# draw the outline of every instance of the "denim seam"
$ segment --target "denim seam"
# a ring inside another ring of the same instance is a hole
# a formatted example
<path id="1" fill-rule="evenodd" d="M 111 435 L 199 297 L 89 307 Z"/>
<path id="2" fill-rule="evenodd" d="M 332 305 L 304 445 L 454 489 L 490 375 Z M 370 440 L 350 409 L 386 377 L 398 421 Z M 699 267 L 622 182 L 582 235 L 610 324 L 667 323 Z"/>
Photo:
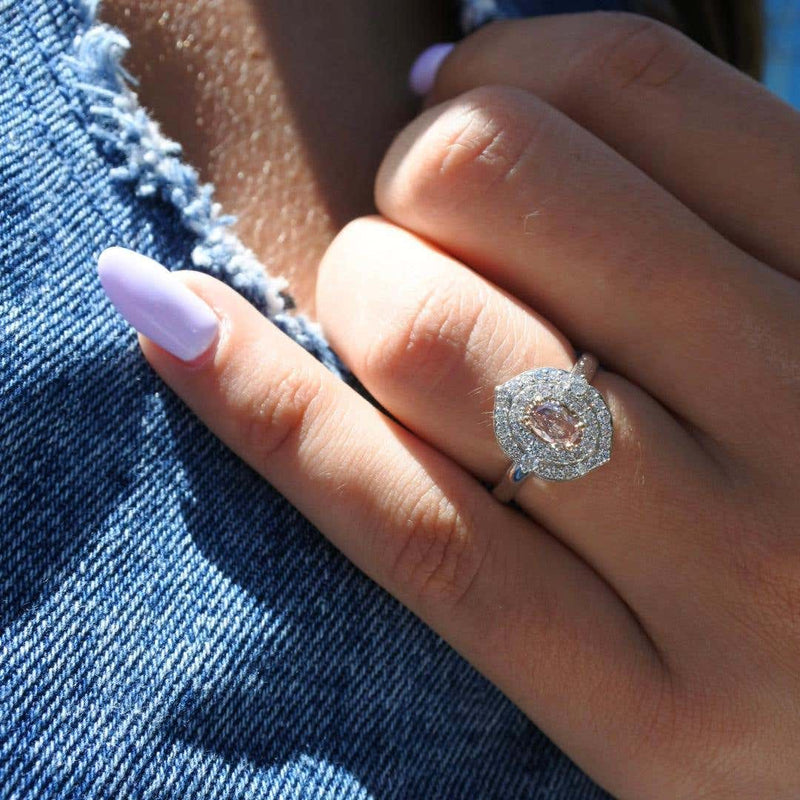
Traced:
<path id="1" fill-rule="evenodd" d="M 182 160 L 182 147 L 168 138 L 140 104 L 132 86 L 136 83 L 120 63 L 130 48 L 130 42 L 120 30 L 95 20 L 100 0 L 79 0 L 80 24 L 70 54 L 60 57 L 70 69 L 73 90 L 85 103 L 91 123 L 88 130 L 109 167 L 111 178 L 132 185 L 136 196 L 141 202 L 158 201 L 172 205 L 182 225 L 197 239 L 190 256 L 193 267 L 217 277 L 239 291 L 282 330 L 312 354 L 337 376 L 344 377 L 347 371 L 327 342 L 319 325 L 301 314 L 292 314 L 293 302 L 285 292 L 286 280 L 270 276 L 253 252 L 230 230 L 236 218 L 224 214 L 220 204 L 213 200 L 213 185 L 201 184 L 198 172 Z M 109 162 L 122 158 L 123 164 L 114 165 Z"/>

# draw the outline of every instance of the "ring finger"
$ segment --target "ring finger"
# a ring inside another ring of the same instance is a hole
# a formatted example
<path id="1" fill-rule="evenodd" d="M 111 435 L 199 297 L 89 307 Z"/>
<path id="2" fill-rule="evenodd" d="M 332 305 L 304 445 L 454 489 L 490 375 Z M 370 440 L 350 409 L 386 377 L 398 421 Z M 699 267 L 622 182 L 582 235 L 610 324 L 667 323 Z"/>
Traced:
<path id="1" fill-rule="evenodd" d="M 544 366 L 570 369 L 575 357 L 567 340 L 545 320 L 492 284 L 412 234 L 374 217 L 350 223 L 331 246 L 320 268 L 317 299 L 320 318 L 334 346 L 372 394 L 403 423 L 486 482 L 495 482 L 508 463 L 496 442 L 492 425 L 493 387 L 526 370 Z M 665 598 L 681 591 L 674 569 L 678 559 L 701 567 L 710 554 L 709 544 L 695 537 L 700 492 L 716 479 L 715 468 L 691 435 L 660 404 L 622 377 L 602 370 L 593 382 L 610 406 L 615 426 L 612 461 L 575 482 L 560 484 L 528 479 L 516 497 L 521 506 L 584 557 L 636 607 L 647 609 L 650 597 L 661 609 Z M 652 520 L 663 515 L 665 507 L 673 513 L 674 536 L 652 537 Z"/>

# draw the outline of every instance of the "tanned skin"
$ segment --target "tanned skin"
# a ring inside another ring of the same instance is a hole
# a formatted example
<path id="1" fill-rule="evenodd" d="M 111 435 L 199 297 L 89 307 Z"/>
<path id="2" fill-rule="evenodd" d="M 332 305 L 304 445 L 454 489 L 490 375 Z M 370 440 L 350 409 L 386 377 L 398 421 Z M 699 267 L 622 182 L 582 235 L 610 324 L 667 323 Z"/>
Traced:
<path id="1" fill-rule="evenodd" d="M 216 199 L 239 220 L 236 233 L 256 252 L 271 274 L 286 276 L 299 309 L 312 315 L 317 263 L 332 238 L 346 221 L 373 210 L 372 191 L 375 172 L 393 136 L 417 113 L 419 104 L 406 87 L 406 75 L 415 56 L 430 43 L 455 38 L 452 5 L 446 0 L 341 0 L 335 3 L 300 0 L 104 0 L 103 20 L 122 28 L 133 44 L 124 66 L 139 80 L 138 95 L 168 135 L 183 145 L 186 159 L 216 186 Z"/>

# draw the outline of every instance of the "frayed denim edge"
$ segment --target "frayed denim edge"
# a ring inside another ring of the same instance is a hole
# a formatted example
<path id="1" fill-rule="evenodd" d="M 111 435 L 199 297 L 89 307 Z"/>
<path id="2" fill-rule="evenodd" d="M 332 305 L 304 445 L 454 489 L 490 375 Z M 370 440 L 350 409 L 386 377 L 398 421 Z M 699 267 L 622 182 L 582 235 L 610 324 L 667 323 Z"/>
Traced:
<path id="1" fill-rule="evenodd" d="M 72 55 L 64 57 L 76 78 L 75 87 L 87 97 L 92 123 L 88 132 L 97 139 L 106 155 L 116 154 L 123 156 L 123 165 L 111 168 L 111 174 L 114 179 L 134 184 L 135 195 L 143 199 L 155 197 L 175 207 L 183 224 L 198 240 L 190 256 L 194 267 L 220 278 L 235 288 L 278 326 L 338 376 L 344 377 L 347 371 L 326 341 L 319 326 L 304 316 L 290 313 L 291 301 L 285 293 L 286 279 L 270 277 L 253 252 L 244 246 L 230 229 L 236 218 L 222 213 L 221 205 L 213 201 L 213 185 L 201 184 L 197 171 L 182 161 L 182 147 L 162 134 L 158 125 L 139 104 L 138 97 L 131 88 L 136 82 L 120 64 L 131 44 L 120 30 L 95 21 L 100 0 L 79 0 L 82 28 L 74 41 Z"/>

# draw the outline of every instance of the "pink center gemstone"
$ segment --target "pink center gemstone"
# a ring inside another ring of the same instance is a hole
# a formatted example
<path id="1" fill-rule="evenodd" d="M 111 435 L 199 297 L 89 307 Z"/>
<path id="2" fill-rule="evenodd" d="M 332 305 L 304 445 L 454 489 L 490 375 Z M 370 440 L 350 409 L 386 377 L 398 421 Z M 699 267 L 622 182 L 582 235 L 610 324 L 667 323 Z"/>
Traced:
<path id="1" fill-rule="evenodd" d="M 578 418 L 562 405 L 556 402 L 548 401 L 530 407 L 524 418 L 524 424 L 538 437 L 551 446 L 570 450 L 580 444 L 583 435 L 582 426 Z"/>

